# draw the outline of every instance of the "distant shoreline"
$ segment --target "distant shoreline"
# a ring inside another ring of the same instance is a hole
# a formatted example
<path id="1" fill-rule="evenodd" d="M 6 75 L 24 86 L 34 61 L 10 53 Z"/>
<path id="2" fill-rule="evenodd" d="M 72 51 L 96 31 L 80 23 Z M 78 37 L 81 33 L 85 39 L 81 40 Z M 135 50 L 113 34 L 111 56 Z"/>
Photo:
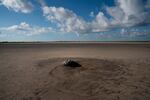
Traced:
<path id="1" fill-rule="evenodd" d="M 79 44 L 77 43 L 82 44 L 150 44 L 150 41 L 15 41 L 11 42 L 7 41 L 1 41 L 0 44 Z"/>

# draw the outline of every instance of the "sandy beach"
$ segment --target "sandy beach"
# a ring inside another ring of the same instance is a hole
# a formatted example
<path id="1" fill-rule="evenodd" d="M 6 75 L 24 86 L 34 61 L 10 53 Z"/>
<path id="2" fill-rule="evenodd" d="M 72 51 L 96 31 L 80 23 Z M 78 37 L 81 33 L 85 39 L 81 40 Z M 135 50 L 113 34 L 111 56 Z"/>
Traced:
<path id="1" fill-rule="evenodd" d="M 56 43 L 1 43 L 0 46 L 0 100 L 150 100 L 150 43 L 85 43 L 63 43 L 60 42 Z M 72 59 L 80 63 L 83 66 L 75 68 L 64 67 L 63 62 L 67 59 Z"/>

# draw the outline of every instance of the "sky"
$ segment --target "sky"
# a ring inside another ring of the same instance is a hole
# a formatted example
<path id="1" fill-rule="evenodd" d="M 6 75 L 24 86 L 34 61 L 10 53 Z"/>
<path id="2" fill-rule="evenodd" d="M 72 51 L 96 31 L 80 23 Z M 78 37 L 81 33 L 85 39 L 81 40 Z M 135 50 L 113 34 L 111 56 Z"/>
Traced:
<path id="1" fill-rule="evenodd" d="M 0 41 L 150 41 L 150 0 L 0 0 Z"/>

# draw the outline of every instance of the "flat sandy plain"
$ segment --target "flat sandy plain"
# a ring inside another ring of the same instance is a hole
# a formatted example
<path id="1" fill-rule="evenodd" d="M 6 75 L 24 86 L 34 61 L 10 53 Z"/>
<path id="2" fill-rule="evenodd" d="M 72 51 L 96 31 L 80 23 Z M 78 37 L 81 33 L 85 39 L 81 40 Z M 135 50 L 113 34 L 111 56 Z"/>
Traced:
<path id="1" fill-rule="evenodd" d="M 89 42 L 79 43 L 70 42 L 65 43 L 57 42 L 51 43 L 1 43 L 0 46 L 0 100 L 150 100 L 150 43 L 127 43 L 129 42 L 121 43 L 87 43 Z M 82 65 L 81 67 L 73 68 L 63 66 L 63 61 L 69 58 L 78 61 Z"/>

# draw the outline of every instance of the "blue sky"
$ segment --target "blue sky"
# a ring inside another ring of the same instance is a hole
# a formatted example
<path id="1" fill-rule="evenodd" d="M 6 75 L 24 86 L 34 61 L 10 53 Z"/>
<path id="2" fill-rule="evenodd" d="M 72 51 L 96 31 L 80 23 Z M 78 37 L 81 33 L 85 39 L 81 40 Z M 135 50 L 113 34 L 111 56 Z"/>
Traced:
<path id="1" fill-rule="evenodd" d="M 0 0 L 0 41 L 150 41 L 150 0 Z"/>

